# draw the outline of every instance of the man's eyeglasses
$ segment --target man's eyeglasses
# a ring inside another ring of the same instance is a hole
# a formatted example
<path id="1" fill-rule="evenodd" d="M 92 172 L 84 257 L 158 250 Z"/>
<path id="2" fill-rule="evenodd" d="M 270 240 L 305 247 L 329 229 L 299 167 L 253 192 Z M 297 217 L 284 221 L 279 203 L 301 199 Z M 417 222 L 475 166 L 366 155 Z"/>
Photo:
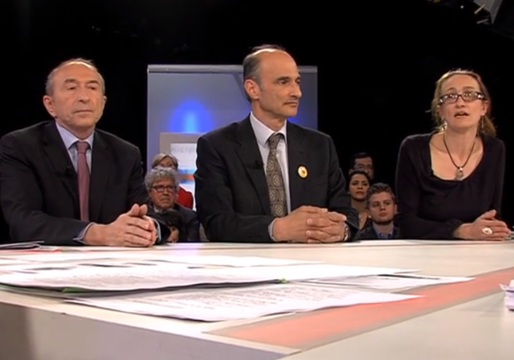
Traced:
<path id="1" fill-rule="evenodd" d="M 354 166 L 354 170 L 364 171 L 369 170 L 373 170 L 374 168 L 375 167 L 371 164 L 357 164 Z"/>
<path id="2" fill-rule="evenodd" d="M 458 101 L 459 97 L 465 102 L 472 102 L 476 100 L 481 100 L 485 99 L 485 96 L 481 93 L 477 91 L 467 91 L 460 94 L 456 93 L 446 94 L 440 97 L 439 102 L 439 104 L 450 104 L 455 103 Z"/>
<path id="3" fill-rule="evenodd" d="M 175 191 L 176 187 L 174 186 L 169 186 L 171 185 L 166 186 L 162 185 L 156 185 L 158 186 L 153 186 L 152 189 L 153 189 L 159 193 L 163 193 L 166 191 L 171 193 L 171 192 Z"/>

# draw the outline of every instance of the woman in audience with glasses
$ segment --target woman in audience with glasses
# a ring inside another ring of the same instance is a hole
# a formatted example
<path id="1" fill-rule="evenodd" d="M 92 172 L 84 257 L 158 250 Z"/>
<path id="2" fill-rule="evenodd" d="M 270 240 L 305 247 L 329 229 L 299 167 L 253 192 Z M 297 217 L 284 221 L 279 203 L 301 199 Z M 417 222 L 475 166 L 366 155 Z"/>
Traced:
<path id="1" fill-rule="evenodd" d="M 176 171 L 178 171 L 178 159 L 174 156 L 169 154 L 159 153 L 153 158 L 152 163 L 152 168 L 159 166 L 164 167 L 168 167 L 172 168 Z M 193 209 L 194 203 L 194 198 L 192 192 L 186 190 L 181 186 L 179 186 L 177 196 L 176 202 L 181 205 L 187 207 L 185 208 Z"/>
<path id="2" fill-rule="evenodd" d="M 176 200 L 178 192 L 178 176 L 176 170 L 171 167 L 164 167 L 158 166 L 151 169 L 145 176 L 145 186 L 149 195 L 148 209 L 152 216 L 160 220 L 167 225 L 171 233 L 168 242 L 185 241 L 200 241 L 199 227 L 200 225 L 196 212 L 179 204 Z"/>
<path id="3" fill-rule="evenodd" d="M 446 73 L 437 81 L 431 109 L 437 126 L 432 133 L 408 136 L 402 143 L 399 152 L 396 175 L 396 190 L 398 205 L 398 221 L 403 237 L 414 239 L 502 240 L 511 234 L 508 227 L 500 218 L 505 166 L 505 147 L 503 142 L 496 137 L 496 129 L 490 117 L 491 103 L 488 91 L 479 75 L 471 71 L 457 70 Z"/>

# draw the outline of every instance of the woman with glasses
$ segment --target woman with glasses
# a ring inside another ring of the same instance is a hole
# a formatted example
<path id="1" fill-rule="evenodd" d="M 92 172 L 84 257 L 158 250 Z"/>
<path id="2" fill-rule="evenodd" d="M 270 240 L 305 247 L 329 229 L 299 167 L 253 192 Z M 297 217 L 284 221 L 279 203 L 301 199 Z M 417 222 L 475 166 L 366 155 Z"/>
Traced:
<path id="1" fill-rule="evenodd" d="M 152 163 L 152 168 L 159 166 L 172 168 L 176 171 L 178 171 L 178 159 L 174 156 L 170 154 L 159 153 L 153 158 Z M 185 207 L 189 209 L 193 209 L 194 205 L 194 197 L 192 193 L 179 185 L 177 192 L 177 197 L 176 202 Z"/>
<path id="2" fill-rule="evenodd" d="M 480 76 L 474 72 L 463 70 L 457 70 L 446 73 L 437 81 L 431 109 L 437 128 L 431 133 L 408 136 L 401 144 L 398 158 L 396 176 L 396 191 L 398 203 L 398 223 L 404 237 L 412 239 L 455 239 L 478 240 L 502 240 L 511 235 L 508 227 L 500 218 L 505 165 L 505 147 L 503 142 L 496 137 L 496 130 L 490 116 L 491 110 L 491 102 L 489 94 Z"/>
<path id="3" fill-rule="evenodd" d="M 145 186 L 149 195 L 148 210 L 152 217 L 167 225 L 171 233 L 168 242 L 185 241 L 200 241 L 199 227 L 200 225 L 196 212 L 180 204 L 176 201 L 178 193 L 178 175 L 175 169 L 171 167 L 156 166 L 145 174 Z"/>

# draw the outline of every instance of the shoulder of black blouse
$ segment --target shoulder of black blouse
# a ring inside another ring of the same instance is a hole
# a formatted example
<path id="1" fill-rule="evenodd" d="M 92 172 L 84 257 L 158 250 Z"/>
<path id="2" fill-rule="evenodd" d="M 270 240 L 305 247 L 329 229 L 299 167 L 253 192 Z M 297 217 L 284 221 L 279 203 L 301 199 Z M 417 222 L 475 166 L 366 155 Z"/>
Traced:
<path id="1" fill-rule="evenodd" d="M 412 146 L 414 146 L 420 144 L 425 144 L 430 141 L 430 139 L 433 134 L 434 133 L 425 133 L 421 134 L 415 134 L 407 136 L 402 142 L 402 144 L 408 144 Z"/>
<path id="2" fill-rule="evenodd" d="M 400 148 L 403 151 L 409 153 L 416 153 L 419 155 L 423 152 L 421 151 L 428 149 L 428 145 L 431 137 L 434 133 L 425 133 L 423 134 L 416 134 L 407 136 L 402 142 Z"/>

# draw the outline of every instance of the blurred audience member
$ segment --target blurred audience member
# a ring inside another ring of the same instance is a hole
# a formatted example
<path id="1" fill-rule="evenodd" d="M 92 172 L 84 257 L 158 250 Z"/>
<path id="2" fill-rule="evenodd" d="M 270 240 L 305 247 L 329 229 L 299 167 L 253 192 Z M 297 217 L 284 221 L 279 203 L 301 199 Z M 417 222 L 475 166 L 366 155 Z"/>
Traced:
<path id="1" fill-rule="evenodd" d="M 166 167 L 170 167 L 174 169 L 177 173 L 179 165 L 178 160 L 175 156 L 168 154 L 160 153 L 155 156 L 152 161 L 152 168 L 157 166 Z M 186 190 L 179 185 L 178 190 L 176 202 L 185 207 L 193 210 L 194 202 L 194 198 L 192 192 Z"/>
<path id="2" fill-rule="evenodd" d="M 351 202 L 352 207 L 358 211 L 359 217 L 359 228 L 362 229 L 369 224 L 370 220 L 369 219 L 365 201 L 367 192 L 370 186 L 371 181 L 367 173 L 363 171 L 359 170 L 355 170 L 349 175 L 348 188 L 348 192 L 350 196 Z"/>
<path id="3" fill-rule="evenodd" d="M 177 212 L 182 216 L 183 226 L 175 226 L 175 229 L 170 228 L 170 230 L 179 230 L 178 241 L 200 241 L 199 230 L 199 222 L 196 213 L 192 210 L 185 207 L 177 203 L 176 200 L 178 189 L 178 183 L 176 170 L 171 167 L 162 167 L 158 166 L 153 168 L 146 174 L 145 183 L 147 189 L 150 196 L 149 210 L 153 213 L 162 214 L 171 211 Z"/>
<path id="4" fill-rule="evenodd" d="M 359 238 L 360 240 L 393 239 L 399 238 L 400 236 L 398 228 L 394 225 L 394 219 L 396 212 L 396 207 L 395 196 L 390 186 L 383 183 L 376 183 L 369 188 L 366 195 L 366 206 L 371 222 L 370 226 L 365 227 L 360 233 Z"/>
<path id="5" fill-rule="evenodd" d="M 360 152 L 353 155 L 350 165 L 349 176 L 354 171 L 363 171 L 367 173 L 369 178 L 371 182 L 375 179 L 375 171 L 374 162 L 372 157 L 369 153 L 365 152 Z"/>

